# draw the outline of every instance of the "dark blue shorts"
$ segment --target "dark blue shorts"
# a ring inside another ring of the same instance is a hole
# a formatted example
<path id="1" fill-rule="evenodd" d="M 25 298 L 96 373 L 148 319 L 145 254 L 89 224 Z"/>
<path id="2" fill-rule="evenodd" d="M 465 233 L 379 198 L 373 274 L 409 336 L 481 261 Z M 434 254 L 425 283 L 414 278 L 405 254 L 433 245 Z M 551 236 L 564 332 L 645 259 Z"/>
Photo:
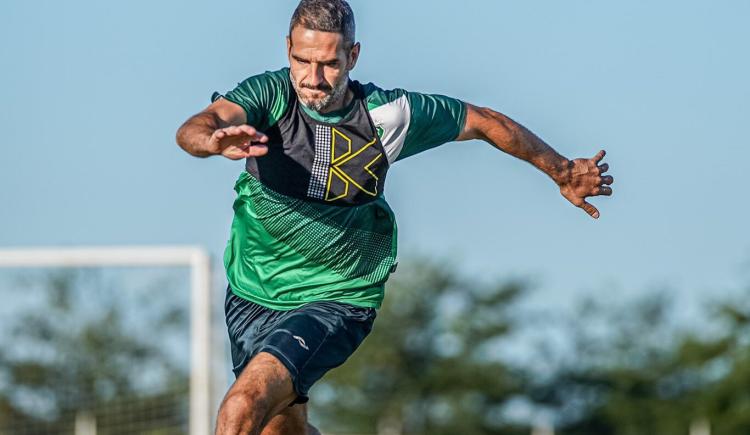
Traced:
<path id="1" fill-rule="evenodd" d="M 376 309 L 358 307 L 343 303 L 326 301 L 309 303 L 297 309 L 286 311 L 273 310 L 236 296 L 228 287 L 225 305 L 226 321 L 230 340 L 234 375 L 238 377 L 251 358 L 260 352 L 268 352 L 280 360 L 290 372 L 297 398 L 294 403 L 307 403 L 309 388 L 328 371 L 344 363 L 370 332 L 376 315 Z"/>

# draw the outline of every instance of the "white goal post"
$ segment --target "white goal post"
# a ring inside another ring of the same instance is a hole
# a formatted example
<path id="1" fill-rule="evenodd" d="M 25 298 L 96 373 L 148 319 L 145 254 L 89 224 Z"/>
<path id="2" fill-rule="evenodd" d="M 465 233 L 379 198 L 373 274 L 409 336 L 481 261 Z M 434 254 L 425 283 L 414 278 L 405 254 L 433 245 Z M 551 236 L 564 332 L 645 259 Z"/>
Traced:
<path id="1" fill-rule="evenodd" d="M 90 247 L 60 248 L 0 249 L 0 268 L 82 267 L 181 266 L 190 266 L 191 299 L 190 306 L 190 340 L 189 431 L 190 435 L 204 435 L 211 432 L 212 409 L 211 400 L 211 272 L 210 256 L 202 248 L 189 246 L 185 247 L 173 246 L 132 246 L 130 247 Z"/>

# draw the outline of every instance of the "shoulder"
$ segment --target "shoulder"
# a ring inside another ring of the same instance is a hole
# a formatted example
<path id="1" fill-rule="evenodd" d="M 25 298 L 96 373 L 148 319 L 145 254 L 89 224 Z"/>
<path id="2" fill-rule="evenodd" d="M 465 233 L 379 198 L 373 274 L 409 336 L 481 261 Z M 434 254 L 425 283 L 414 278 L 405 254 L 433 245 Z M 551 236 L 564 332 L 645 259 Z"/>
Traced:
<path id="1" fill-rule="evenodd" d="M 460 117 L 464 107 L 464 103 L 458 99 L 437 94 L 432 94 L 410 91 L 399 88 L 388 90 L 382 88 L 372 83 L 367 83 L 362 86 L 370 113 L 377 117 L 384 117 L 390 118 L 397 116 L 414 121 L 421 121 L 434 118 L 437 116 L 446 114 Z"/>
<path id="2" fill-rule="evenodd" d="M 406 101 L 408 92 L 403 89 L 398 89 L 386 90 L 372 83 L 367 83 L 362 85 L 362 89 L 365 97 L 368 109 L 372 111 L 381 107 L 394 104 L 400 101 L 398 100 Z"/>
<path id="3" fill-rule="evenodd" d="M 239 83 L 235 88 L 224 95 L 226 99 L 243 107 L 247 115 L 248 123 L 265 128 L 276 123 L 287 109 L 292 91 L 288 68 L 284 68 L 274 71 L 267 71 L 263 73 L 251 76 Z"/>
<path id="4" fill-rule="evenodd" d="M 237 89 L 241 89 L 245 91 L 257 94 L 260 93 L 267 94 L 263 96 L 270 96 L 276 94 L 283 95 L 288 93 L 291 86 L 289 75 L 289 68 L 284 68 L 274 71 L 268 71 L 248 77 L 238 84 Z"/>

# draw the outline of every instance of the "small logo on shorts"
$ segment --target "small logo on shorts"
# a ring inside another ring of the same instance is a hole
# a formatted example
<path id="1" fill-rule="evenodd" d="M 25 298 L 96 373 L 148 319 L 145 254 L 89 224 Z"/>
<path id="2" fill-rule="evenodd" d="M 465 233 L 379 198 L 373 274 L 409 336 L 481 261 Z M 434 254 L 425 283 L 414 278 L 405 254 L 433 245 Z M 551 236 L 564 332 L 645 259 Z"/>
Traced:
<path id="1" fill-rule="evenodd" d="M 297 340 L 299 342 L 300 346 L 304 348 L 305 350 L 309 350 L 308 346 L 306 345 L 305 341 L 302 337 L 294 335 L 293 334 L 293 338 Z"/>

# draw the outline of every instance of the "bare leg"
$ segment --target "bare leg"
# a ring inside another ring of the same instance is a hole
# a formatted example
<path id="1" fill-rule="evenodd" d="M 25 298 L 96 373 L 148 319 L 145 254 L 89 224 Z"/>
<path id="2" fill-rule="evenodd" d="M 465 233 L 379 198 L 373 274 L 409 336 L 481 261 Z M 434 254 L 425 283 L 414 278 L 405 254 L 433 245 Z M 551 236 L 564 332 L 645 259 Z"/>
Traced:
<path id="1" fill-rule="evenodd" d="M 296 397 L 289 372 L 283 364 L 275 357 L 269 353 L 261 352 L 251 360 L 227 393 L 222 403 L 218 414 L 216 435 L 260 435 L 263 429 L 273 417 L 284 411 Z"/>
<path id="2" fill-rule="evenodd" d="M 307 421 L 307 409 L 305 404 L 299 404 L 288 408 L 272 418 L 263 430 L 262 435 L 321 435 L 319 431 Z"/>

